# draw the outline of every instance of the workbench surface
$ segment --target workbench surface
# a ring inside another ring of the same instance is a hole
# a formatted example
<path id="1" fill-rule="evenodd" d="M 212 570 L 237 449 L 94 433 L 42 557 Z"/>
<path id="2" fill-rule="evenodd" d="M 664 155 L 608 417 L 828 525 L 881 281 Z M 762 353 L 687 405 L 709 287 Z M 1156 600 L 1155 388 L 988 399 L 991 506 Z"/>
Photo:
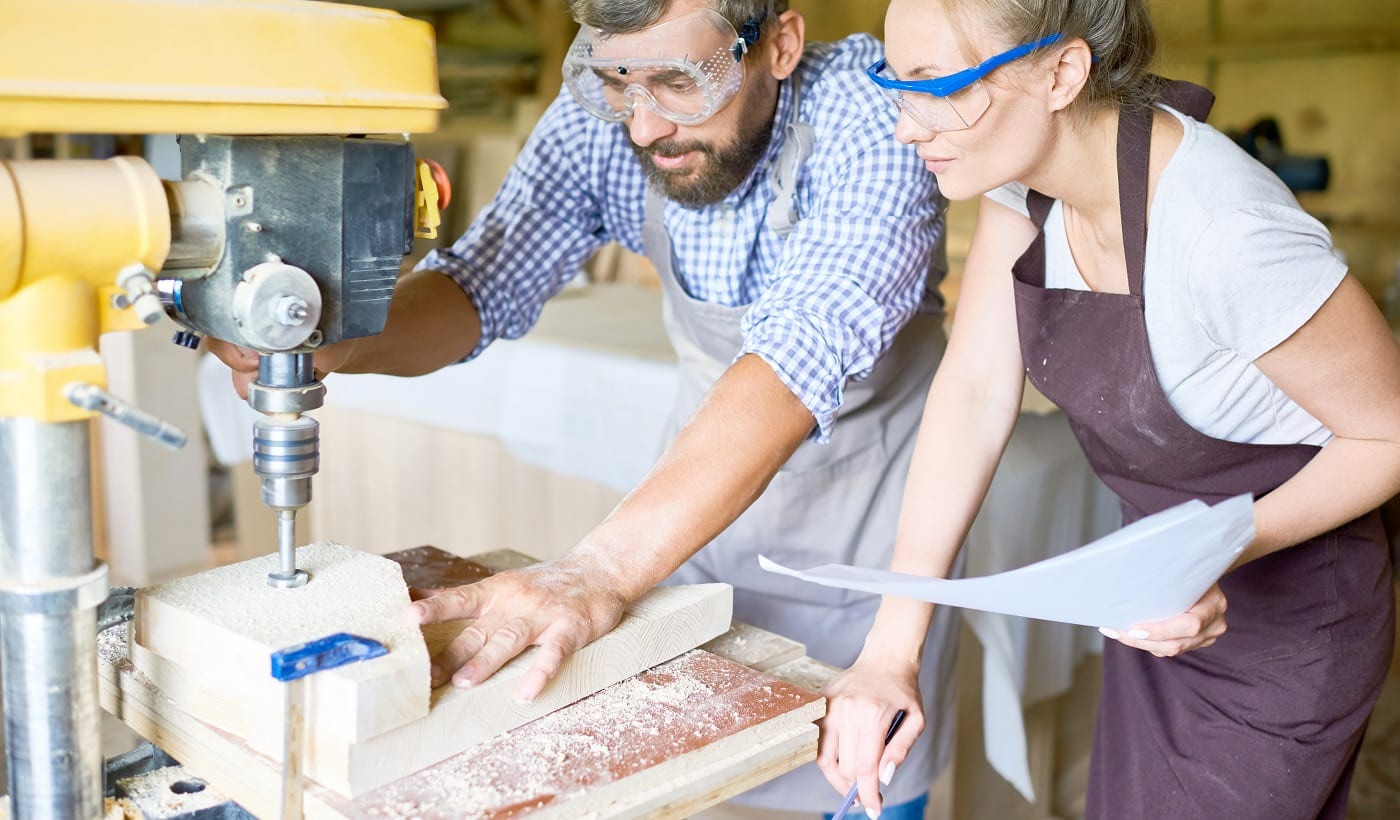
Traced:
<path id="1" fill-rule="evenodd" d="M 308 781 L 304 806 L 308 817 L 437 818 L 498 817 L 686 817 L 813 760 L 824 702 L 817 693 L 836 669 L 809 658 L 800 644 L 740 623 L 728 633 L 697 649 L 422 771 L 350 800 Z M 282 767 L 242 741 L 186 714 L 129 662 L 124 625 L 101 634 L 99 644 L 100 705 L 256 816 L 277 816 Z M 442 586 L 471 581 L 495 571 L 534 563 L 519 553 L 499 552 L 462 559 L 432 548 L 419 548 L 388 556 L 400 560 L 410 586 Z"/>

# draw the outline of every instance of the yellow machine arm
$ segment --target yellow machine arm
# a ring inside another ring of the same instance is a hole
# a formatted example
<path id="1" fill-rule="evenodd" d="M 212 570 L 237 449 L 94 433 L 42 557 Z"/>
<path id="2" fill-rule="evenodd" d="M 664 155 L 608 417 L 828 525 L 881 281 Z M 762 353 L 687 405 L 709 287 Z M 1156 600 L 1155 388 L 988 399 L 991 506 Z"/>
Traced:
<path id="1" fill-rule="evenodd" d="M 107 594 L 105 567 L 93 561 L 88 420 L 94 407 L 169 441 L 155 422 L 104 394 L 106 373 L 96 349 L 100 333 L 142 326 L 168 311 L 193 331 L 247 333 L 277 366 L 261 392 L 269 445 L 263 497 L 288 519 L 308 498 L 317 460 L 315 421 L 296 414 L 320 401 L 309 352 L 322 342 L 378 332 L 406 242 L 435 224 L 438 195 L 431 175 L 416 169 L 406 135 L 433 130 L 446 103 L 439 94 L 431 26 L 387 11 L 295 0 L 0 0 L 0 138 L 35 132 L 181 134 L 185 180 L 164 183 L 142 159 L 0 161 L 0 664 L 6 713 L 11 817 L 91 819 L 101 815 L 102 771 L 96 709 L 96 607 Z M 283 566 L 295 571 L 292 544 L 283 543 Z"/>

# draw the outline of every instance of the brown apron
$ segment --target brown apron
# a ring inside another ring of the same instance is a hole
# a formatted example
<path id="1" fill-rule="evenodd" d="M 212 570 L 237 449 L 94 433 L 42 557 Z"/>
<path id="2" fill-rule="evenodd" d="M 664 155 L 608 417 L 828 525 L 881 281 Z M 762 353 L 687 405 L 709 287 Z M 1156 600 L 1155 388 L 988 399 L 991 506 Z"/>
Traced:
<path id="1" fill-rule="evenodd" d="M 1393 645 L 1394 605 L 1389 556 L 1378 515 L 1372 512 L 1316 538 L 1249 563 L 1220 579 L 1229 605 L 1226 634 L 1208 648 L 1165 659 L 1108 640 L 1105 644 L 1103 689 L 1091 763 L 1086 817 L 1113 820 L 1136 818 L 1342 818 L 1359 744 L 1389 664 Z M 1156 378 L 1144 316 L 1144 268 L 1151 113 L 1141 110 L 1120 116 L 1117 161 L 1129 294 L 1045 289 L 1044 222 L 1053 202 L 1033 190 L 1027 199 L 1033 219 L 1043 231 L 1013 268 L 1021 350 L 1030 380 L 1063 410 L 1097 474 L 1121 497 L 1125 524 L 1193 498 L 1213 504 L 1246 491 L 1260 497 L 1287 481 L 1319 451 L 1315 446 L 1246 444 L 1215 439 L 1194 429 L 1175 413 Z M 1165 88 L 1164 101 L 1189 115 L 1203 120 L 1213 99 L 1204 89 L 1175 82 Z"/>

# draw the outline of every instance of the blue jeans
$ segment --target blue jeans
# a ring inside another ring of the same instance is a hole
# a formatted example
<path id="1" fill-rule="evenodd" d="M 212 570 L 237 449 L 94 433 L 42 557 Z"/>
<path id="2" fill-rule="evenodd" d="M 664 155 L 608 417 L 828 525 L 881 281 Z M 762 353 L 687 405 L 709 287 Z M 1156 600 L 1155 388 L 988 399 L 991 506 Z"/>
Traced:
<path id="1" fill-rule="evenodd" d="M 905 803 L 897 805 L 888 805 L 884 807 L 880 816 L 880 820 L 923 820 L 929 796 L 925 794 Z M 863 810 L 855 809 L 847 816 L 858 817 L 865 815 Z M 824 814 L 824 820 L 832 820 L 833 814 Z"/>

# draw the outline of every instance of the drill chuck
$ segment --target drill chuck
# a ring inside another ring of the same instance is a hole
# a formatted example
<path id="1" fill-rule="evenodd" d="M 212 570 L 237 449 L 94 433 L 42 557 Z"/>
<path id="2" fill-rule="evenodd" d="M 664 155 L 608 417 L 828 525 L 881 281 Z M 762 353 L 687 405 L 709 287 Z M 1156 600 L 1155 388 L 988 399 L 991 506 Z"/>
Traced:
<path id="1" fill-rule="evenodd" d="M 311 479 L 319 469 L 319 423 L 309 416 L 291 417 L 265 417 L 257 419 L 254 426 L 254 471 L 262 480 L 262 499 L 269 507 L 279 510 L 297 510 L 311 501 Z"/>

